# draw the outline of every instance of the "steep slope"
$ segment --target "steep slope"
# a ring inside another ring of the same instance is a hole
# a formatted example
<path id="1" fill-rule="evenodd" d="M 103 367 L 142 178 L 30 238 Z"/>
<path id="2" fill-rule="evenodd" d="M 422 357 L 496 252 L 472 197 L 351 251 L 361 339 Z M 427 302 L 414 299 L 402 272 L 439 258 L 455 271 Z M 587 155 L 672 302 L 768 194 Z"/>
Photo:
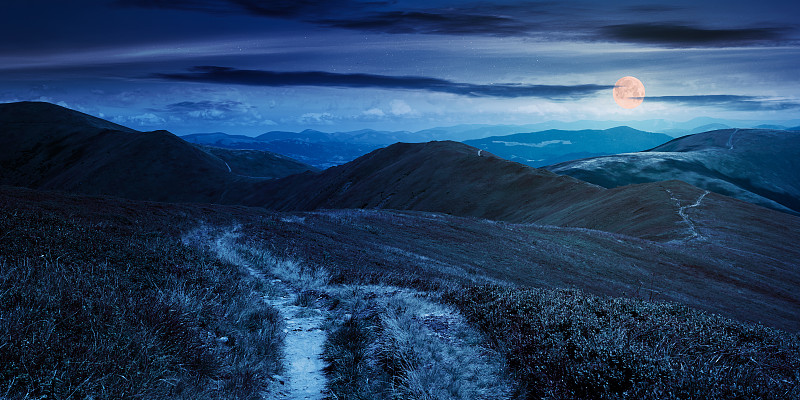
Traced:
<path id="1" fill-rule="evenodd" d="M 308 164 L 302 163 L 285 156 L 275 153 L 257 150 L 236 150 L 209 146 L 197 145 L 201 149 L 215 156 L 224 161 L 231 172 L 235 174 L 252 177 L 273 178 L 279 178 L 307 171 L 318 171 L 318 169 Z"/>
<path id="2" fill-rule="evenodd" d="M 602 130 L 582 130 L 578 131 L 548 130 L 539 132 L 519 133 L 503 136 L 494 136 L 481 139 L 464 141 L 464 143 L 496 154 L 501 157 L 535 167 L 539 167 L 564 161 L 595 156 L 645 150 L 663 144 L 673 138 L 661 133 L 644 132 L 624 126 Z"/>
<path id="3" fill-rule="evenodd" d="M 698 187 L 763 206 L 791 213 L 800 213 L 800 157 L 800 133 L 789 131 L 746 129 L 725 129 L 682 137 L 644 152 L 623 154 L 572 161 L 549 166 L 549 170 L 609 188 L 638 183 L 678 179 Z"/>
<path id="4" fill-rule="evenodd" d="M 243 191 L 254 180 L 231 174 L 223 160 L 186 142 L 166 131 L 140 132 L 49 103 L 25 102 L 21 103 L 0 104 L 0 184 L 92 194 L 107 194 L 135 199 L 166 201 L 213 202 L 236 201 L 235 196 Z"/>
<path id="5" fill-rule="evenodd" d="M 523 220 L 531 208 L 548 207 L 547 194 L 568 197 L 579 197 L 585 192 L 593 193 L 602 189 L 573 179 L 560 177 L 549 172 L 532 169 L 520 164 L 506 161 L 491 154 L 456 142 L 430 142 L 421 144 L 400 143 L 375 151 L 342 166 L 332 168 L 317 175 L 307 174 L 291 177 L 275 182 L 271 206 L 281 209 L 354 208 L 382 208 L 444 211 L 452 214 L 477 216 L 496 219 Z M 535 188 L 538 192 L 534 197 L 529 188 Z"/>

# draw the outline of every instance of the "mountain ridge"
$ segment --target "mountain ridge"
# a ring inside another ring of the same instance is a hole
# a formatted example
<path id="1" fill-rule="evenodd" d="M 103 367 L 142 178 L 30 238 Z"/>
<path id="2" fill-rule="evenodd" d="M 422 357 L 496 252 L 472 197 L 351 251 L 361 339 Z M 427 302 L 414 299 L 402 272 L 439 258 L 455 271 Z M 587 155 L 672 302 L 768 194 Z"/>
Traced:
<path id="1" fill-rule="evenodd" d="M 609 188 L 635 183 L 653 182 L 668 179 L 680 179 L 705 189 L 778 210 L 796 214 L 800 211 L 800 165 L 795 157 L 800 151 L 800 134 L 792 131 L 745 129 L 725 129 L 684 136 L 645 151 L 575 160 L 545 167 L 554 172 L 568 175 Z"/>
<path id="2" fill-rule="evenodd" d="M 139 200 L 206 202 L 237 202 L 236 196 L 264 179 L 236 175 L 230 171 L 228 163 L 210 152 L 189 143 L 166 131 L 139 132 L 95 117 L 48 103 L 26 102 L 0 105 L 0 184 L 92 194 L 109 194 Z"/>
<path id="3" fill-rule="evenodd" d="M 664 134 L 641 131 L 627 126 L 620 126 L 603 130 L 584 130 L 570 131 L 554 129 L 534 132 L 517 133 L 503 136 L 493 136 L 481 139 L 464 141 L 464 143 L 492 152 L 504 158 L 535 167 L 540 167 L 574 159 L 644 150 L 669 141 L 673 138 Z"/>

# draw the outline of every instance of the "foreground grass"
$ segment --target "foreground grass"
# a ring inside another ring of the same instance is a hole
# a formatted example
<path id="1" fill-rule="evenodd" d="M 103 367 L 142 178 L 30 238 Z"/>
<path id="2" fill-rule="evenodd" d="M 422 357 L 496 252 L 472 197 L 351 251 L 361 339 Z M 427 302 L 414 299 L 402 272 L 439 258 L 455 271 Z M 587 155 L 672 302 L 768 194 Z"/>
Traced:
<path id="1" fill-rule="evenodd" d="M 275 310 L 265 304 L 259 295 L 259 282 L 242 273 L 237 266 L 221 262 L 207 251 L 186 246 L 177 238 L 160 232 L 160 226 L 143 220 L 133 221 L 122 215 L 90 216 L 69 216 L 63 211 L 21 207 L 13 210 L 2 209 L 0 220 L 0 398 L 94 398 L 98 399 L 149 398 L 258 398 L 279 368 L 282 322 Z"/>
<path id="2" fill-rule="evenodd" d="M 513 383 L 507 376 L 503 356 L 485 346 L 485 338 L 465 322 L 456 310 L 439 302 L 433 294 L 383 286 L 353 286 L 341 289 L 340 302 L 334 310 L 334 316 L 331 320 L 331 333 L 323 354 L 330 365 L 328 370 L 330 391 L 338 398 L 345 399 L 509 399 L 513 392 Z"/>
<path id="3" fill-rule="evenodd" d="M 511 398 L 513 383 L 506 377 L 504 357 L 485 346 L 487 339 L 466 322 L 452 306 L 442 303 L 436 292 L 415 290 L 388 285 L 350 284 L 334 283 L 326 268 L 289 258 L 275 257 L 263 244 L 248 240 L 235 241 L 232 235 L 212 241 L 220 245 L 218 252 L 234 262 L 241 263 L 290 285 L 297 294 L 297 305 L 326 308 L 327 321 L 323 328 L 328 333 L 322 357 L 327 362 L 328 394 L 333 399 L 500 399 Z"/>
<path id="4" fill-rule="evenodd" d="M 528 392 L 527 398 L 568 399 L 800 399 L 800 340 L 797 335 L 755 325 L 737 322 L 679 305 L 595 296 L 569 290 L 514 289 L 484 286 L 449 292 L 446 297 L 474 323 L 490 336 L 495 346 L 508 357 L 510 365 Z"/>
<path id="5" fill-rule="evenodd" d="M 271 287 L 241 265 L 252 266 L 293 285 L 299 305 L 325 308 L 331 314 L 325 351 L 331 399 L 430 398 L 635 399 L 800 399 L 800 346 L 797 335 L 733 321 L 677 305 L 594 296 L 575 291 L 476 286 L 470 274 L 460 279 L 405 267 L 400 259 L 378 254 L 380 269 L 354 258 L 346 268 L 341 265 L 348 258 L 323 258 L 317 264 L 272 256 L 286 249 L 257 235 L 275 229 L 278 217 L 236 208 L 244 225 L 240 237 L 214 228 L 194 232 L 184 245 L 178 238 L 203 219 L 212 227 L 234 225 L 224 213 L 233 209 L 128 202 L 107 199 L 65 198 L 53 194 L 19 191 L 32 201 L 0 202 L 0 398 L 258 398 L 280 366 L 281 317 L 260 298 Z M 301 230 L 291 236 L 299 243 L 315 242 Z M 518 384 L 508 384 L 501 378 L 507 366 Z M 304 251 L 290 252 L 298 260 L 314 248 L 297 247 Z M 327 252 L 333 241 L 323 241 L 318 245 Z"/>

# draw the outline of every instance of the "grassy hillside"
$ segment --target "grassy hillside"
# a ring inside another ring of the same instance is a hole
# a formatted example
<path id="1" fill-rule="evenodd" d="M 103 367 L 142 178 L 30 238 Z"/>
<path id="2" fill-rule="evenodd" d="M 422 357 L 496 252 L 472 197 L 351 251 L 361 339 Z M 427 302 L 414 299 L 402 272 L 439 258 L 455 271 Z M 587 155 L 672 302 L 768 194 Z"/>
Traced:
<path id="1" fill-rule="evenodd" d="M 225 161 L 184 141 L 167 131 L 139 132 L 81 113 L 48 103 L 24 102 L 0 104 L 0 184 L 88 194 L 102 194 L 142 200 L 231 203 L 240 203 L 241 196 L 265 179 L 240 176 L 229 171 Z"/>
<path id="2" fill-rule="evenodd" d="M 230 149 L 208 146 L 198 145 L 199 148 L 210 153 L 224 161 L 232 173 L 245 176 L 267 178 L 280 178 L 308 171 L 318 171 L 318 169 L 310 165 L 296 161 L 288 157 L 267 151 L 253 150 L 244 150 Z"/>
<path id="3" fill-rule="evenodd" d="M 704 191 L 678 181 L 658 182 L 607 189 L 566 176 L 512 162 L 463 144 L 454 142 L 430 142 L 419 144 L 400 143 L 373 152 L 345 165 L 328 169 L 318 174 L 300 174 L 266 183 L 245 198 L 246 203 L 284 211 L 355 208 L 370 208 L 426 211 L 520 223 L 531 223 L 596 229 L 664 242 L 684 238 L 686 226 L 678 211 L 684 205 L 692 204 Z M 740 226 L 744 229 L 762 229 L 730 218 L 731 214 L 748 214 L 756 218 L 784 220 L 783 215 L 755 206 L 730 199 L 715 198 L 714 207 L 705 204 L 691 211 L 719 221 L 719 225 Z M 669 192 L 680 192 L 682 198 L 677 202 Z"/>
<path id="4" fill-rule="evenodd" d="M 4 338 L 0 350 L 0 393 L 9 398 L 96 398 L 111 399 L 134 398 L 256 398 L 279 368 L 282 328 L 278 315 L 256 295 L 259 282 L 248 277 L 238 267 L 221 262 L 211 254 L 185 246 L 176 235 L 195 219 L 187 217 L 186 210 L 200 218 L 204 210 L 103 199 L 88 200 L 47 195 L 26 191 L 3 196 L 0 226 L 0 334 Z"/>
<path id="5" fill-rule="evenodd" d="M 798 395 L 798 335 L 728 319 L 658 299 L 668 298 L 745 319 L 767 317 L 770 324 L 788 326 L 797 319 L 796 300 L 775 281 L 754 285 L 770 269 L 753 271 L 742 254 L 727 254 L 710 245 L 678 246 L 590 230 L 503 223 L 420 212 L 337 210 L 303 213 L 277 213 L 242 207 L 166 204 L 60 194 L 5 187 L 0 190 L 0 329 L 6 340 L 0 349 L 0 390 L 6 397 L 181 398 L 259 398 L 261 392 L 273 393 L 282 373 L 283 320 L 264 300 L 276 278 L 303 291 L 296 301 L 327 312 L 325 357 L 330 365 L 327 389 L 332 397 L 391 398 L 576 398 L 792 398 Z M 798 286 L 788 264 L 771 264 L 787 270 L 780 276 L 787 288 Z M 217 238 L 235 225 L 240 234 L 226 243 Z M 462 366 L 484 363 L 488 376 Z M 599 295 L 555 288 L 582 287 Z M 720 275 L 733 263 L 740 263 L 734 274 Z M 753 254 L 754 264 L 766 261 Z M 217 246 L 231 246 L 225 254 Z"/>
<path id="6" fill-rule="evenodd" d="M 800 166 L 796 155 L 800 150 L 800 136 L 797 132 L 763 129 L 724 129 L 690 135 L 676 139 L 647 151 L 583 159 L 552 165 L 545 168 L 554 172 L 567 175 L 608 188 L 620 187 L 631 184 L 678 179 L 704 189 L 763 206 L 795 214 L 800 213 Z"/>

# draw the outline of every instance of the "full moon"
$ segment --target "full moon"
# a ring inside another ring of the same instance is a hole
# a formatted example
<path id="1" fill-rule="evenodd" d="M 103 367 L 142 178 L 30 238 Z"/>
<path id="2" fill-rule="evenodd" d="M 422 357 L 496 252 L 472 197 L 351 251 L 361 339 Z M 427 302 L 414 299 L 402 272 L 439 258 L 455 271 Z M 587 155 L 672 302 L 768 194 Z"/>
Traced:
<path id="1" fill-rule="evenodd" d="M 627 109 L 631 109 L 635 108 L 641 104 L 645 96 L 645 90 L 644 86 L 640 80 L 631 76 L 626 76 L 617 81 L 613 90 L 613 96 L 616 103 L 620 106 Z"/>

